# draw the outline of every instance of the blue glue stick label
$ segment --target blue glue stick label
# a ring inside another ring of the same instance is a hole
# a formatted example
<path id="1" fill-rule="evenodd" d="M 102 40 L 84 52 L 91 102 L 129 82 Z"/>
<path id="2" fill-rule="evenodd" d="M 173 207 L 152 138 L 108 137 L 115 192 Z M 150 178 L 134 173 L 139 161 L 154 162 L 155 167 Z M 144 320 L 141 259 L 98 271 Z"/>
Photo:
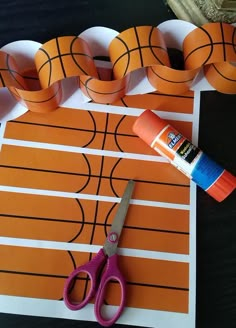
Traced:
<path id="1" fill-rule="evenodd" d="M 191 173 L 193 181 L 199 185 L 199 186 L 205 190 L 207 190 L 219 177 L 223 172 L 224 170 L 223 168 L 212 160 L 206 155 L 202 153 L 195 166 L 192 172 Z"/>

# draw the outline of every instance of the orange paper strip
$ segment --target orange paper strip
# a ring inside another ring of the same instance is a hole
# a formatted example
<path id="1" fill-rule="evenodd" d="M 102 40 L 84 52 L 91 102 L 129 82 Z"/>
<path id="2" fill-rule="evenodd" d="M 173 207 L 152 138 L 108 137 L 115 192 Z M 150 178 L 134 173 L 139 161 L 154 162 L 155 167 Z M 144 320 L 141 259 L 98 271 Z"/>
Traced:
<path id="1" fill-rule="evenodd" d="M 1 294 L 62 300 L 62 292 L 66 278 L 74 268 L 86 262 L 91 258 L 91 254 L 87 253 L 41 249 L 7 246 L 0 246 L 1 263 L 0 282 L 0 290 Z M 127 284 L 127 295 L 126 306 L 132 307 L 188 313 L 188 307 L 189 281 L 188 283 L 189 266 L 187 263 L 171 262 L 170 261 L 146 259 L 120 256 L 119 261 L 121 270 L 126 278 Z M 109 286 L 109 292 L 106 296 L 106 302 L 109 304 L 118 304 L 119 300 L 119 291 L 115 283 Z M 75 286 L 73 293 L 75 300 L 81 299 L 89 286 L 81 279 Z M 140 297 L 140 295 L 146 295 L 146 297 Z"/>

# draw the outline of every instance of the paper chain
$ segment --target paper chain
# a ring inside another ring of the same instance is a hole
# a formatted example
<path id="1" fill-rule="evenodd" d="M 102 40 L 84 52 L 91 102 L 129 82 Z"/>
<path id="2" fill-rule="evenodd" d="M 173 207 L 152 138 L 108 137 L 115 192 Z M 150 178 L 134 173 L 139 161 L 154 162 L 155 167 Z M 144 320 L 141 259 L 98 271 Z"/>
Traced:
<path id="1" fill-rule="evenodd" d="M 78 36 L 64 36 L 53 39 L 38 47 L 34 57 L 34 66 L 25 64 L 22 70 L 20 56 L 11 53 L 6 45 L 0 52 L 0 88 L 7 88 L 11 94 L 31 111 L 40 112 L 46 112 L 54 110 L 60 105 L 65 94 L 64 87 L 65 80 L 73 77 L 75 82 L 74 87 L 70 92 L 80 88 L 83 94 L 93 101 L 99 103 L 112 103 L 126 95 L 129 89 L 132 75 L 145 72 L 145 77 L 152 89 L 163 93 L 182 94 L 191 88 L 199 72 L 203 69 L 205 77 L 210 85 L 219 92 L 232 94 L 236 93 L 236 28 L 232 25 L 224 23 L 208 23 L 198 28 L 190 23 L 174 20 L 169 23 L 170 29 L 148 26 L 133 27 L 120 33 L 106 28 L 95 28 L 95 33 L 84 32 Z M 99 71 L 95 64 L 95 57 L 100 54 L 109 56 L 112 67 L 112 77 L 106 81 L 99 79 Z M 168 52 L 171 44 L 182 50 L 184 61 L 184 70 L 178 70 L 171 67 Z M 187 23 L 191 31 L 187 33 L 180 29 Z M 104 45 L 103 37 L 108 33 L 110 41 Z M 36 87 L 32 88 L 32 80 L 35 84 L 40 83 Z M 175 23 L 178 30 L 172 29 Z M 181 34 L 182 41 L 177 40 Z M 2 95 L 0 92 L 0 99 L 3 103 Z M 141 93 L 147 93 L 143 89 Z"/>

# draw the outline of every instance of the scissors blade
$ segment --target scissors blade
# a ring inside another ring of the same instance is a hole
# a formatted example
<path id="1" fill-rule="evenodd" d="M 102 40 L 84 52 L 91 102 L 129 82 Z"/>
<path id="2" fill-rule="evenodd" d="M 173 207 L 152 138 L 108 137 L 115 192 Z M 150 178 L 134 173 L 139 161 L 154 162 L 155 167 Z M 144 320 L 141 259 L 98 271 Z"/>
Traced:
<path id="1" fill-rule="evenodd" d="M 135 183 L 133 180 L 129 180 L 126 187 L 114 219 L 107 238 L 103 248 L 105 252 L 109 257 L 116 253 L 116 251 L 119 239 L 125 220 L 129 205 L 130 200 L 132 195 Z"/>

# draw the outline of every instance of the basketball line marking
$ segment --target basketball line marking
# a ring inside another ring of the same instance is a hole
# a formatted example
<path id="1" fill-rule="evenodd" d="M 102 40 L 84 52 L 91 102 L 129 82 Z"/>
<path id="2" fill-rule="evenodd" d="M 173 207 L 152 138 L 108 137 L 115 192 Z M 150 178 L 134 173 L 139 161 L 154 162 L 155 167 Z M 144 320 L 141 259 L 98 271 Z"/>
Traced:
<path id="1" fill-rule="evenodd" d="M 67 275 L 51 274 L 39 272 L 20 271 L 12 270 L 1 270 L 0 268 L 0 273 L 11 274 L 22 275 L 31 276 L 35 276 L 43 278 L 54 278 L 65 279 L 68 277 Z M 126 281 L 127 284 L 132 286 L 154 288 L 169 289 L 183 291 L 189 291 L 189 288 L 172 286 L 170 285 L 163 285 L 153 284 L 142 282 L 136 282 Z M 76 279 L 83 281 L 83 280 L 87 280 L 87 278 L 83 277 L 79 277 Z M 118 282 L 114 281 L 110 281 L 109 283 L 115 284 Z"/>
<path id="2" fill-rule="evenodd" d="M 14 93 L 11 89 L 11 92 L 22 100 L 26 102 L 33 103 L 45 103 L 51 100 L 56 97 L 61 89 L 61 85 L 59 85 L 57 90 L 56 91 L 50 98 L 42 100 L 31 100 L 23 98 L 21 95 L 20 96 L 15 88 L 14 92 L 15 91 Z M 42 88 L 41 91 L 43 90 Z M 27 91 L 29 90 L 24 90 Z M 16 91 L 16 95 L 15 93 Z"/>
<path id="3" fill-rule="evenodd" d="M 82 221 L 78 220 L 74 220 L 68 219 L 70 220 L 64 219 L 43 217 L 32 216 L 24 215 L 10 214 L 4 213 L 0 213 L 0 216 L 3 217 L 7 217 L 7 218 L 28 220 L 37 221 L 51 221 L 53 222 L 75 224 L 82 223 Z M 86 222 L 87 225 L 92 224 L 92 222 Z M 97 223 L 97 225 L 105 225 L 102 223 Z"/>
<path id="4" fill-rule="evenodd" d="M 24 79 L 28 80 L 32 80 L 39 81 L 39 77 L 38 76 L 36 77 L 24 75 L 18 74 L 19 75 Z M 16 73 L 17 75 L 17 72 Z"/>
<path id="5" fill-rule="evenodd" d="M 163 285 L 165 286 L 160 285 L 156 285 L 147 283 L 135 282 L 129 282 L 128 280 L 127 284 L 130 285 L 138 286 L 142 287 L 157 288 L 169 289 L 183 291 L 187 291 L 188 293 L 189 289 L 190 288 L 181 287 L 169 286 Z"/>
<path id="6" fill-rule="evenodd" d="M 222 46 L 223 54 L 223 60 L 226 61 L 226 54 L 225 43 L 224 34 L 222 22 L 220 22 L 220 27 L 222 40 L 222 44 L 223 48 Z"/>
<path id="7" fill-rule="evenodd" d="M 194 96 L 182 95 L 184 94 L 179 95 L 167 94 L 155 92 L 150 92 L 149 95 L 158 96 L 170 97 L 183 98 L 183 99 L 185 98 L 190 99 L 194 99 Z"/>
<path id="8" fill-rule="evenodd" d="M 87 165 L 87 169 L 88 171 L 86 175 L 85 173 L 85 178 L 87 178 L 84 184 L 83 184 L 79 190 L 76 190 L 76 193 L 80 193 L 83 192 L 83 191 L 89 184 L 92 179 L 91 174 L 92 171 L 91 166 L 89 160 L 88 160 L 86 155 L 82 154 Z M 80 207 L 80 202 L 79 205 Z"/>
<path id="9" fill-rule="evenodd" d="M 20 271 L 12 270 L 8 270 L 0 269 L 0 273 L 11 274 L 20 275 L 35 276 L 45 278 L 59 278 L 64 279 L 68 277 L 66 275 L 52 274 L 45 273 L 39 272 Z"/>
<path id="10" fill-rule="evenodd" d="M 94 58 L 88 54 L 87 53 L 77 52 L 70 53 L 69 51 L 69 53 L 65 52 L 67 53 L 62 53 L 62 54 L 51 57 L 49 55 L 45 49 L 43 48 L 41 48 L 37 51 L 41 51 L 43 52 L 47 55 L 48 59 L 48 60 L 43 63 L 37 71 L 39 73 L 41 71 L 43 67 L 49 63 L 52 63 L 52 61 L 59 58 L 60 57 L 71 56 L 71 57 L 76 55 L 83 56 L 87 57 L 93 60 L 94 60 Z M 85 74 L 87 75 L 86 71 Z"/>
<path id="11" fill-rule="evenodd" d="M 0 270 L 0 273 L 10 274 L 31 276 L 35 276 L 43 278 L 52 278 L 65 279 L 68 277 L 67 275 L 51 274 L 39 272 L 18 271 L 14 270 Z M 152 284 L 143 282 L 136 282 L 126 281 L 126 284 L 139 287 L 155 288 L 168 289 L 183 291 L 189 291 L 189 288 L 164 285 Z M 87 280 L 87 277 L 79 277 L 77 278 L 79 281 L 83 281 Z M 115 284 L 118 282 L 114 281 L 110 281 L 109 283 Z"/>
<path id="12" fill-rule="evenodd" d="M 89 97 L 89 99 L 90 97 L 92 101 L 93 99 L 93 98 L 90 93 L 90 90 L 87 85 L 88 85 L 89 81 L 93 80 L 93 77 L 91 77 L 87 79 L 85 83 L 84 84 L 80 78 L 79 83 L 83 85 L 84 86 Z"/>
<path id="13" fill-rule="evenodd" d="M 150 48 L 150 47 L 148 44 L 147 46 L 143 46 L 137 47 L 130 49 L 129 50 L 118 57 L 113 64 L 113 69 L 114 67 L 120 59 L 122 59 L 124 56 L 129 54 L 133 52 L 142 49 L 140 50 L 148 48 L 149 50 Z M 163 50 L 163 51 L 167 52 L 168 51 L 164 48 L 160 46 L 154 46 L 153 44 L 152 48 L 157 49 Z M 121 40 L 120 38 L 116 37 L 117 39 Z"/>
<path id="14" fill-rule="evenodd" d="M 74 237 L 67 241 L 69 243 L 74 242 L 79 236 L 82 233 L 85 226 L 89 227 L 90 226 L 94 225 L 94 221 L 85 221 L 85 216 L 82 208 L 80 215 L 81 219 L 75 220 L 58 219 L 54 218 L 34 217 L 23 215 L 14 215 L 2 213 L 0 215 L 2 221 L 4 222 L 4 219 L 11 220 L 11 219 L 16 220 L 22 222 L 25 220 L 31 222 L 46 222 L 67 224 L 71 225 L 72 224 L 77 226 L 80 225 L 79 230 Z M 190 232 L 188 231 L 174 230 L 155 228 L 151 226 L 147 227 L 138 226 L 130 225 L 126 225 L 124 224 L 123 228 L 129 230 L 135 230 L 141 231 L 146 233 L 153 232 L 160 234 L 158 235 L 165 234 L 169 234 L 177 236 L 189 236 Z M 107 237 L 107 229 L 111 228 L 112 223 L 107 223 L 108 217 L 109 219 L 110 211 L 104 221 L 105 222 L 96 222 L 96 226 L 95 228 L 97 232 L 98 228 L 104 228 L 104 237 Z M 30 237 L 24 237 L 24 234 L 17 237 L 13 237 L 11 234 L 11 238 L 25 238 L 27 239 Z M 39 238 L 42 240 L 48 240 L 41 237 Z M 60 242 L 60 240 L 56 240 L 51 236 L 55 241 Z M 37 234 L 33 237 L 37 239 Z M 112 206 L 111 210 L 115 208 Z M 64 237 L 61 239 L 65 239 Z"/>
<path id="15" fill-rule="evenodd" d="M 9 72 L 11 76 L 24 91 L 25 89 L 25 87 L 17 80 L 10 67 L 9 62 L 10 55 L 8 54 L 7 53 L 6 60 L 6 64 L 8 71 Z"/>
<path id="16" fill-rule="evenodd" d="M 42 48 L 40 48 L 39 51 L 41 51 L 45 54 L 48 59 L 47 63 L 49 63 L 49 74 L 48 81 L 47 85 L 50 86 L 51 82 L 52 68 L 52 64 L 51 59 L 47 52 Z M 40 73 L 42 66 L 38 69 L 37 73 L 38 71 L 38 75 Z"/>
<path id="17" fill-rule="evenodd" d="M 202 33 L 205 33 L 208 37 L 210 41 L 210 43 L 205 45 L 205 44 L 194 49 L 184 58 L 184 63 L 186 63 L 186 62 L 190 56 L 191 54 L 200 49 L 202 49 L 209 46 L 211 47 L 210 50 L 209 54 L 207 58 L 203 64 L 203 65 L 208 61 L 211 56 L 213 52 L 214 45 L 222 44 L 222 42 L 214 43 L 212 38 L 208 31 L 201 27 L 198 28 L 204 32 Z"/>
<path id="18" fill-rule="evenodd" d="M 153 27 L 152 28 L 149 34 L 149 36 L 148 42 L 149 42 L 150 49 L 153 55 L 156 59 L 157 60 L 158 60 L 161 65 L 165 65 L 164 64 L 158 57 L 153 50 L 153 45 L 152 47 L 151 40 L 152 34 L 154 30 L 155 29 L 157 28 Z"/>
<path id="19" fill-rule="evenodd" d="M 93 178 L 99 178 L 100 176 L 96 174 L 91 174 L 91 164 L 87 159 L 87 163 L 89 171 L 88 173 L 74 172 L 62 171 L 56 170 L 52 170 L 41 168 L 33 168 L 24 166 L 10 165 L 6 165 L 0 164 L 0 168 L 3 168 L 17 170 L 22 170 L 36 172 L 41 173 L 47 173 L 58 174 L 75 176 L 80 177 L 87 177 L 88 181 L 85 186 L 81 186 L 83 187 L 76 193 L 83 191 L 81 190 L 85 189 L 89 182 Z M 156 185 L 166 185 L 174 187 L 180 187 L 189 188 L 190 186 L 189 184 L 173 183 L 162 181 L 158 181 L 156 180 L 151 182 Z M 126 179 L 118 177 L 115 176 L 103 175 L 100 177 L 104 180 L 110 180 L 111 182 L 116 181 L 122 181 Z M 139 179 L 138 182 L 143 183 L 150 183 L 150 181 L 148 180 Z M 120 158 L 119 158 L 117 163 L 114 163 L 116 167 L 122 159 Z M 111 172 L 111 174 L 113 174 L 114 168 L 113 168 Z M 118 196 L 113 189 L 114 195 L 115 193 L 118 198 Z M 83 153 L 82 155 L 86 158 L 86 157 Z"/>
<path id="20" fill-rule="evenodd" d="M 125 70 L 124 71 L 123 75 L 124 77 L 127 73 L 128 68 L 130 63 L 130 54 L 129 49 L 127 45 L 123 39 L 121 39 L 121 38 L 117 36 L 116 39 L 117 39 L 122 42 L 126 49 L 126 53 L 128 57 Z M 119 59 L 120 59 L 126 54 L 124 54 L 118 58 L 112 65 L 114 71 L 114 68 Z"/>
<path id="21" fill-rule="evenodd" d="M 215 64 L 212 64 L 212 66 L 217 72 L 220 76 L 227 80 L 232 82 L 236 82 L 236 79 L 231 79 L 225 76 L 216 68 Z"/>
<path id="22" fill-rule="evenodd" d="M 126 87 L 126 85 L 123 87 L 119 89 L 112 92 L 101 92 L 94 90 L 96 89 L 90 89 L 92 88 L 88 87 L 88 83 L 92 80 L 101 81 L 95 78 L 92 77 L 90 78 L 85 82 L 87 83 L 82 83 L 84 82 L 80 81 L 82 85 L 87 89 L 85 90 L 88 90 L 95 93 L 96 94 L 106 95 L 110 95 L 114 94 L 119 93 L 125 89 Z M 89 97 L 92 99 L 93 99 L 90 95 L 89 91 L 88 93 Z M 106 82 L 113 82 L 111 81 L 103 81 Z"/>
<path id="23" fill-rule="evenodd" d="M 157 74 L 153 69 L 153 67 L 148 68 L 152 71 L 154 75 L 155 75 L 162 80 L 165 81 L 173 83 L 177 83 L 177 84 L 181 83 L 185 83 L 193 81 L 193 80 L 195 77 L 195 76 L 191 79 L 179 81 L 174 81 L 166 79 Z"/>
<path id="24" fill-rule="evenodd" d="M 234 41 L 235 35 L 236 37 L 236 28 L 235 28 L 232 34 L 232 43 L 235 54 L 236 52 L 236 43 Z"/>
<path id="25" fill-rule="evenodd" d="M 122 152 L 123 152 L 123 150 L 120 145 L 119 142 L 118 138 L 120 137 L 120 136 L 118 132 L 120 126 L 125 119 L 126 117 L 126 115 L 123 115 L 120 119 L 115 128 L 113 136 L 114 136 L 115 142 L 116 145 L 118 149 Z"/>
<path id="26" fill-rule="evenodd" d="M 56 45 L 58 52 L 58 56 L 61 66 L 61 68 L 65 79 L 67 77 L 63 62 L 61 56 L 60 48 L 58 38 L 56 38 L 55 41 L 56 41 Z"/>
<path id="27" fill-rule="evenodd" d="M 4 80 L 2 76 L 1 70 L 0 72 L 0 80 L 2 84 L 2 87 L 6 87 Z"/>
<path id="28" fill-rule="evenodd" d="M 10 71 L 14 74 L 18 75 L 24 79 L 24 78 L 26 79 L 39 80 L 38 77 L 34 77 L 25 75 L 22 75 L 20 72 L 13 69 L 7 68 L 0 68 L 0 73 L 1 71 L 5 72 L 9 72 Z"/>
<path id="29" fill-rule="evenodd" d="M 135 26 L 134 29 L 136 40 L 137 41 L 139 54 L 140 62 L 141 67 L 143 67 L 144 63 L 143 64 L 143 59 L 142 54 L 140 42 L 138 34 L 137 29 Z"/>
<path id="30" fill-rule="evenodd" d="M 17 74 L 21 77 L 23 78 L 24 76 L 18 72 L 12 69 L 8 68 L 0 68 L 0 71 L 4 71 L 9 72 L 10 69 L 12 73 Z"/>
<path id="31" fill-rule="evenodd" d="M 73 237 L 69 240 L 68 239 L 68 243 L 71 243 L 77 239 L 83 231 L 85 224 L 85 216 L 83 207 L 78 199 L 76 199 L 77 203 L 79 206 L 81 211 L 82 221 L 83 222 L 80 222 L 81 225 L 76 233 L 76 230 L 75 233 Z M 94 222 L 91 223 L 94 224 Z"/>
<path id="32" fill-rule="evenodd" d="M 32 122 L 11 120 L 7 122 L 9 122 L 15 124 L 31 125 L 37 127 L 37 126 L 42 127 L 60 129 L 70 130 L 80 132 L 84 132 L 93 133 L 95 132 L 93 128 L 89 129 L 77 128 L 73 127 L 56 125 L 40 123 Z M 135 137 L 137 136 L 126 133 L 121 133 L 117 132 L 107 131 L 107 134 L 112 136 L 116 134 L 117 136 L 126 137 L 132 137 L 137 138 Z M 101 134 L 104 132 L 101 130 L 96 130 L 96 134 Z M 126 117 L 126 115 L 123 116 Z"/>
<path id="33" fill-rule="evenodd" d="M 73 268 L 76 269 L 76 263 L 74 258 L 70 250 L 67 250 L 67 254 L 68 253 L 73 265 Z"/>
<path id="34" fill-rule="evenodd" d="M 194 52 L 200 49 L 210 46 L 210 50 L 209 54 L 207 58 L 203 64 L 204 66 L 207 61 L 208 61 L 212 54 L 214 49 L 214 45 L 221 45 L 222 43 L 223 42 L 214 43 L 212 38 L 209 32 L 203 28 L 201 27 L 199 27 L 200 29 L 201 30 L 207 35 L 210 41 L 210 43 L 206 45 L 201 46 L 196 48 L 191 52 L 188 55 L 184 61 L 185 63 L 188 57 L 189 58 L 190 55 Z"/>
<path id="35" fill-rule="evenodd" d="M 86 72 L 79 64 L 74 57 L 76 55 L 72 50 L 73 45 L 76 40 L 79 40 L 77 39 L 79 38 L 75 37 L 70 44 L 70 53 L 71 57 L 73 60 L 76 66 L 86 75 L 90 74 Z M 87 57 L 91 58 L 93 61 L 93 58 L 91 56 L 87 55 Z"/>
<path id="36" fill-rule="evenodd" d="M 200 46 L 194 49 L 186 56 L 184 61 L 186 62 L 187 58 L 194 52 L 198 50 L 206 47 L 211 46 L 214 48 L 214 45 L 228 45 L 232 46 L 234 49 L 235 45 L 233 43 L 225 42 L 224 43 L 224 44 L 221 42 L 212 42 L 212 44 L 208 44 Z M 206 65 L 206 63 L 209 59 L 210 58 L 212 53 L 214 49 L 212 49 L 211 52 L 210 56 L 208 56 L 208 58 L 202 65 L 202 66 Z M 199 68 L 201 68 L 200 66 Z"/>
<path id="37" fill-rule="evenodd" d="M 105 159 L 103 155 L 100 160 L 100 166 L 99 173 L 98 184 L 96 192 L 96 195 L 99 195 L 103 173 L 104 167 L 104 161 Z M 100 202 L 96 201 L 96 205 L 94 219 L 94 226 L 93 224 L 90 240 L 90 244 L 93 244 L 93 242 L 95 231 L 97 219 L 98 213 L 99 203 Z M 106 120 L 104 130 L 102 145 L 101 150 L 104 150 L 106 139 L 106 132 L 108 128 L 109 120 L 109 113 L 106 113 Z"/>
<path id="38" fill-rule="evenodd" d="M 77 228 L 79 228 L 77 232 L 75 232 L 74 236 L 69 240 L 67 241 L 70 243 L 74 242 L 80 235 L 82 233 L 83 233 L 84 228 L 85 224 L 85 215 L 83 206 L 81 204 L 80 200 L 76 199 L 77 205 L 79 206 L 81 215 L 82 217 L 82 222 L 80 222 L 81 226 Z M 92 222 L 92 226 L 94 223 L 95 222 Z"/>
<path id="39" fill-rule="evenodd" d="M 8 219 L 17 219 L 31 221 L 46 221 L 58 223 L 75 224 L 92 225 L 95 223 L 92 221 L 85 221 L 84 218 L 84 211 L 82 211 L 78 214 L 81 214 L 82 220 L 61 219 L 52 217 L 42 217 L 23 215 L 0 213 L 0 218 L 1 216 L 4 221 L 4 217 Z M 150 231 L 155 232 L 165 233 L 176 234 L 184 235 L 188 235 L 191 233 L 188 231 L 178 230 L 174 230 L 155 228 L 151 226 L 147 227 L 128 225 L 124 224 L 124 228 L 132 230 Z M 107 215 L 107 217 L 104 222 L 98 222 L 97 221 L 96 226 L 101 227 L 111 227 L 112 224 L 107 222 L 109 217 L 109 215 Z M 114 204 L 111 209 L 112 211 L 113 209 L 115 204 Z"/>

